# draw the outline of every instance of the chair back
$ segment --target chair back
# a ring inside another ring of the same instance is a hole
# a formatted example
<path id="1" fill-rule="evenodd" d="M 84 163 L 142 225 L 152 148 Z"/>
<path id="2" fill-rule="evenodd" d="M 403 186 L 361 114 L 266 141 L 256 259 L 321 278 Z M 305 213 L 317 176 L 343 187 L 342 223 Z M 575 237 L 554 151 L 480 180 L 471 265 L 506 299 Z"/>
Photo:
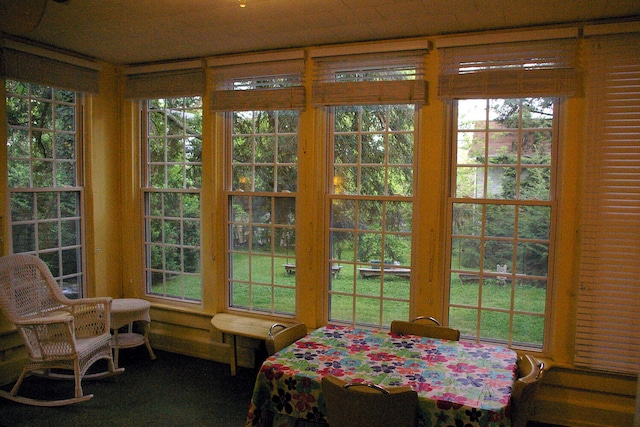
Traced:
<path id="1" fill-rule="evenodd" d="M 331 427 L 352 427 L 356 426 L 379 427 L 415 427 L 417 421 L 418 393 L 407 386 L 384 388 L 379 386 L 362 383 L 346 382 L 336 377 L 329 375 L 322 378 L 321 385 L 327 412 L 327 418 Z"/>
<path id="2" fill-rule="evenodd" d="M 459 341 L 460 337 L 460 332 L 458 329 L 441 326 L 437 320 L 433 318 L 429 318 L 419 317 L 410 322 L 409 321 L 393 320 L 391 324 L 391 332 L 400 335 L 407 334 L 433 338 L 444 339 L 455 341 Z M 431 320 L 434 324 L 424 323 L 425 322 L 418 323 L 418 320 Z"/>
<path id="3" fill-rule="evenodd" d="M 9 320 L 15 323 L 37 317 L 44 317 L 52 313 L 57 313 L 63 310 L 67 311 L 67 299 L 55 280 L 46 264 L 36 256 L 25 254 L 16 254 L 0 257 L 0 307 Z"/>
<path id="4" fill-rule="evenodd" d="M 533 412 L 535 402 L 535 398 L 539 382 L 543 375 L 544 369 L 544 363 L 539 361 L 531 355 L 524 355 L 518 362 L 518 378 L 515 383 L 512 391 L 511 406 L 512 427 L 525 427 Z"/>
<path id="5" fill-rule="evenodd" d="M 270 327 L 266 342 L 267 354 L 270 356 L 307 335 L 307 326 L 303 323 L 299 323 L 292 326 L 288 326 L 278 323 L 276 323 Z M 281 330 L 276 331 L 277 329 Z"/>

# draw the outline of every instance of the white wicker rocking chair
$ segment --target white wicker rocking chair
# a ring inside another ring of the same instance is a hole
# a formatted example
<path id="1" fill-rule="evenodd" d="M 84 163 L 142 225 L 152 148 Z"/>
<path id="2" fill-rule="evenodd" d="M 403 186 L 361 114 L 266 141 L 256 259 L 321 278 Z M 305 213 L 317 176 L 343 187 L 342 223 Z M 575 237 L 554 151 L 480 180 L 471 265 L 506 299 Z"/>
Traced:
<path id="1" fill-rule="evenodd" d="M 0 396 L 21 403 L 38 406 L 62 406 L 91 399 L 94 395 L 83 395 L 81 384 L 82 378 L 100 378 L 121 373 L 124 369 L 116 369 L 113 362 L 110 341 L 110 317 L 111 297 L 72 300 L 66 298 L 45 263 L 34 255 L 16 254 L 0 258 L 0 307 L 9 320 L 15 324 L 22 337 L 30 358 L 10 392 L 0 390 Z M 25 377 L 32 374 L 57 379 L 75 379 L 75 397 L 57 400 L 40 400 L 18 395 L 19 389 Z M 86 374 L 88 369 L 99 359 L 107 359 L 109 369 L 98 373 Z M 73 371 L 69 375 L 64 371 Z"/>

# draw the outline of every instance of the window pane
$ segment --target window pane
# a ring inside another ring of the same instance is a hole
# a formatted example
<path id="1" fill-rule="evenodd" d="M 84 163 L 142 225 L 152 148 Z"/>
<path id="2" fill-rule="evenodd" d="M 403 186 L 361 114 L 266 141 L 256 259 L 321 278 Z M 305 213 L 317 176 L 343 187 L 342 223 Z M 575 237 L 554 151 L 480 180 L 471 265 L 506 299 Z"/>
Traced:
<path id="1" fill-rule="evenodd" d="M 332 195 L 348 195 L 349 198 L 331 197 L 330 260 L 333 267 L 340 269 L 329 274 L 329 319 L 334 321 L 380 327 L 388 325 L 391 319 L 408 319 L 410 293 L 412 212 L 414 140 L 414 105 L 374 105 L 363 106 L 335 107 L 333 119 L 333 174 L 330 178 Z"/>
<path id="2" fill-rule="evenodd" d="M 513 341 L 517 344 L 524 344 L 522 345 L 532 344 L 538 347 L 542 347 L 544 338 L 543 334 L 544 328 L 544 317 L 540 316 L 518 315 L 514 315 L 514 322 Z"/>
<path id="3" fill-rule="evenodd" d="M 13 253 L 30 253 L 44 260 L 66 295 L 71 298 L 83 297 L 82 218 L 82 189 L 77 188 L 78 178 L 82 174 L 76 161 L 80 147 L 79 136 L 76 132 L 76 116 L 78 96 L 73 92 L 6 79 L 7 137 L 7 166 L 10 197 L 11 245 Z"/>
<path id="4" fill-rule="evenodd" d="M 148 100 L 146 104 L 146 181 L 149 187 L 145 189 L 145 217 L 147 293 L 152 295 L 187 301 L 200 301 L 202 297 L 200 236 L 201 232 L 201 213 L 200 188 L 202 183 L 201 152 L 202 111 L 200 97 L 182 97 L 178 98 Z"/>
<path id="5" fill-rule="evenodd" d="M 518 311 L 524 311 L 534 313 L 544 314 L 546 309 L 546 290 L 547 284 L 546 280 L 526 279 L 519 279 L 516 284 L 515 293 L 514 309 Z"/>
<path id="6" fill-rule="evenodd" d="M 452 268 L 456 269 L 476 271 L 480 270 L 480 239 L 456 238 L 452 238 L 451 263 Z"/>
<path id="7" fill-rule="evenodd" d="M 13 253 L 19 253 L 34 252 L 36 251 L 35 236 L 35 224 L 16 224 L 11 227 L 12 233 L 13 248 Z"/>
<path id="8" fill-rule="evenodd" d="M 451 295 L 450 302 L 451 304 L 471 306 L 474 307 L 478 305 L 479 297 L 480 293 L 479 278 L 478 274 L 452 273 L 450 281 L 451 285 L 450 286 Z"/>
<path id="9" fill-rule="evenodd" d="M 519 207 L 518 225 L 519 238 L 548 240 L 550 237 L 550 217 L 550 207 L 546 206 L 523 206 Z"/>
<path id="10" fill-rule="evenodd" d="M 20 158 L 29 158 L 30 154 L 29 134 L 27 130 L 19 129 L 11 129 L 11 127 L 8 131 L 7 146 L 7 152 L 8 156 L 15 159 Z"/>
<path id="11" fill-rule="evenodd" d="M 409 309 L 409 303 L 405 301 L 401 301 L 383 300 L 382 313 L 383 313 L 382 322 L 383 325 L 390 325 L 393 320 L 404 319 L 408 317 Z M 408 281 L 406 286 L 408 289 Z"/>
<path id="12" fill-rule="evenodd" d="M 414 144 L 414 139 L 412 134 L 402 133 L 389 135 L 389 163 L 398 164 L 411 164 L 413 160 Z"/>
<path id="13" fill-rule="evenodd" d="M 232 131 L 229 137 L 231 178 L 228 198 L 229 236 L 228 246 L 230 275 L 229 280 L 230 306 L 255 311 L 274 314 L 294 315 L 296 298 L 296 260 L 295 256 L 296 236 L 296 205 L 295 193 L 297 189 L 298 129 L 299 111 L 237 111 L 232 114 Z"/>
<path id="14" fill-rule="evenodd" d="M 352 164 L 357 162 L 358 158 L 358 140 L 356 135 L 341 135 L 339 134 L 335 136 L 334 149 L 334 159 L 335 163 Z"/>
<path id="15" fill-rule="evenodd" d="M 500 341 L 517 347 L 542 346 L 545 326 L 547 277 L 550 267 L 550 241 L 552 222 L 552 186 L 555 98 L 525 98 L 521 99 L 463 100 L 457 102 L 457 121 L 454 125 L 454 145 L 451 159 L 453 166 L 451 208 L 450 250 L 449 257 L 449 324 L 462 330 L 463 335 L 480 340 Z M 530 325 L 523 324 L 530 319 Z"/>
<path id="16" fill-rule="evenodd" d="M 57 217 L 57 193 L 36 193 L 37 213 L 38 219 L 51 219 Z"/>
<path id="17" fill-rule="evenodd" d="M 61 244 L 58 240 L 58 224 L 49 222 L 50 223 L 40 223 L 37 228 L 38 236 L 38 247 L 44 250 L 58 247 Z"/>
<path id="18" fill-rule="evenodd" d="M 476 334 L 478 322 L 478 310 L 474 308 L 467 308 L 450 306 L 449 313 L 449 324 L 460 330 L 461 335 L 472 335 Z"/>
<path id="19" fill-rule="evenodd" d="M 329 320 L 333 321 L 342 322 L 352 322 L 354 310 L 353 304 L 354 296 L 348 295 L 332 294 L 330 302 L 329 311 Z"/>
<path id="20" fill-rule="evenodd" d="M 81 226 L 80 220 L 69 220 L 67 221 L 62 221 L 60 224 L 61 236 L 62 246 L 81 246 L 80 236 L 80 232 Z"/>
<path id="21" fill-rule="evenodd" d="M 518 244 L 517 249 L 517 271 L 519 274 L 523 274 L 531 276 L 541 276 L 546 277 L 548 272 L 549 252 L 549 243 L 543 243 L 523 242 Z"/>
<path id="22" fill-rule="evenodd" d="M 481 315 L 480 326 L 480 334 L 482 338 L 489 340 L 497 340 L 501 342 L 508 342 L 510 333 L 509 328 L 505 328 L 504 325 L 509 325 L 509 314 L 507 313 L 483 310 Z"/>
<path id="23" fill-rule="evenodd" d="M 35 194 L 29 193 L 12 193 L 10 201 L 11 207 L 11 217 L 13 222 L 18 222 L 35 219 L 34 212 L 34 198 Z"/>

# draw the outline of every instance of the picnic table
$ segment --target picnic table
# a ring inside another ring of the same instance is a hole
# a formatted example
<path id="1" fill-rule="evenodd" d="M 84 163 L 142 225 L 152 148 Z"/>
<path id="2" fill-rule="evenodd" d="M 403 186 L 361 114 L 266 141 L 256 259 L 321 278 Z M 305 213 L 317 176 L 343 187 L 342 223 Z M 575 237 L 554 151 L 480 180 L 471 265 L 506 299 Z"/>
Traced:
<path id="1" fill-rule="evenodd" d="M 287 274 L 295 274 L 296 265 L 291 263 L 285 263 L 287 264 L 283 264 L 283 266 Z M 341 265 L 332 265 L 331 268 L 331 272 L 334 278 L 337 278 L 340 271 L 342 267 Z"/>
<path id="2" fill-rule="evenodd" d="M 383 273 L 386 275 L 392 275 L 400 277 L 409 278 L 411 270 L 408 268 L 385 268 L 383 269 L 379 268 L 375 268 L 363 267 L 357 269 L 362 278 L 379 277 Z"/>

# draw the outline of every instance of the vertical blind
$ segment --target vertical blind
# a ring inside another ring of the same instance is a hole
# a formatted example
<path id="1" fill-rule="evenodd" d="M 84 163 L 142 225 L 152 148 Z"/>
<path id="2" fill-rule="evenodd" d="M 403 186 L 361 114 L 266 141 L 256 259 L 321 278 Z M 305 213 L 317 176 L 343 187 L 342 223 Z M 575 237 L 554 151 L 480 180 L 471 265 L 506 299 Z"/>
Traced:
<path id="1" fill-rule="evenodd" d="M 273 110 L 304 110 L 306 101 L 306 94 L 303 82 L 305 64 L 303 51 L 294 51 L 269 56 L 261 55 L 249 55 L 230 58 L 213 59 L 209 63 L 214 83 L 214 89 L 211 95 L 211 107 L 213 111 Z"/>
<path id="2" fill-rule="evenodd" d="M 587 109 L 586 156 L 580 272 L 577 302 L 577 326 L 575 348 L 575 363 L 580 366 L 618 372 L 637 373 L 640 367 L 640 86 L 640 34 L 596 37 L 589 40 L 589 58 L 587 84 Z"/>
<path id="3" fill-rule="evenodd" d="M 577 94 L 579 87 L 578 56 L 578 44 L 575 38 L 566 39 L 536 40 L 513 43 L 505 43 L 455 46 L 439 48 L 440 60 L 438 94 L 441 99 L 508 97 L 555 96 L 569 96 Z"/>

